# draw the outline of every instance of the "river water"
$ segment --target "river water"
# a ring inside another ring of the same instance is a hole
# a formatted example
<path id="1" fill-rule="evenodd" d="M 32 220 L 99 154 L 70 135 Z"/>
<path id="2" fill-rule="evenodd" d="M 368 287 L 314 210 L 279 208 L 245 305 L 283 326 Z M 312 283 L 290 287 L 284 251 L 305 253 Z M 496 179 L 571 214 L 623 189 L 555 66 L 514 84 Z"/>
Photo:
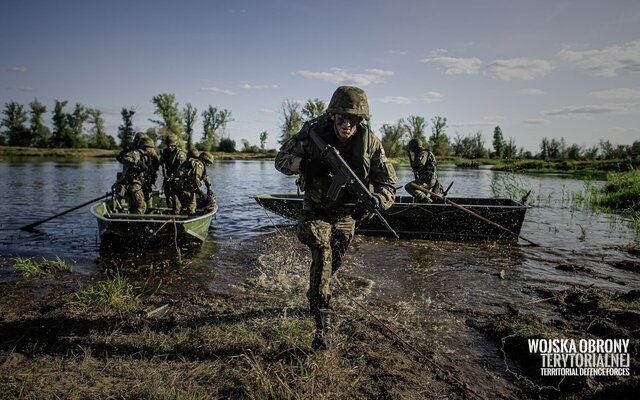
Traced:
<path id="1" fill-rule="evenodd" d="M 415 332 L 415 326 L 423 326 L 422 332 L 415 334 L 421 345 L 459 365 L 461 360 L 476 360 L 465 365 L 465 374 L 480 381 L 485 379 L 482 365 L 491 365 L 495 371 L 504 370 L 498 348 L 465 325 L 465 318 L 501 314 L 509 304 L 527 304 L 537 299 L 536 291 L 592 286 L 619 292 L 640 289 L 640 274 L 619 267 L 628 263 L 637 264 L 637 260 L 625 248 L 639 239 L 629 220 L 617 215 L 591 211 L 583 199 L 603 182 L 579 180 L 560 175 L 521 176 L 481 169 L 460 169 L 442 165 L 438 174 L 445 187 L 453 181 L 450 197 L 493 197 L 495 189 L 501 196 L 518 199 L 529 189 L 531 207 L 527 212 L 521 235 L 541 246 L 535 247 L 522 240 L 517 245 L 486 242 L 477 243 L 394 239 L 356 236 L 341 273 L 349 277 L 348 295 L 375 302 L 395 316 L 399 330 L 405 322 L 414 324 L 405 331 Z M 274 291 L 282 298 L 291 299 L 291 307 L 303 307 L 307 304 L 304 295 L 310 258 L 307 249 L 298 243 L 290 227 L 293 223 L 262 210 L 252 197 L 257 194 L 295 192 L 294 180 L 275 171 L 272 161 L 217 161 L 209 170 L 219 207 L 207 241 L 191 259 L 189 268 L 180 272 L 189 290 L 207 290 L 215 292 L 251 295 L 251 290 Z M 36 232 L 22 232 L 19 227 L 47 217 L 92 199 L 109 190 L 120 167 L 116 161 L 63 161 L 21 160 L 0 162 L 0 257 L 6 261 L 14 257 L 60 257 L 75 265 L 76 271 L 90 275 L 97 273 L 110 254 L 101 254 L 96 222 L 86 207 L 41 225 Z M 412 173 L 405 165 L 396 169 L 402 185 L 412 179 Z M 15 272 L 3 267 L 0 282 L 18 279 Z M 130 258 L 144 263 L 143 254 L 134 253 Z M 510 391 L 507 378 L 500 385 Z"/>

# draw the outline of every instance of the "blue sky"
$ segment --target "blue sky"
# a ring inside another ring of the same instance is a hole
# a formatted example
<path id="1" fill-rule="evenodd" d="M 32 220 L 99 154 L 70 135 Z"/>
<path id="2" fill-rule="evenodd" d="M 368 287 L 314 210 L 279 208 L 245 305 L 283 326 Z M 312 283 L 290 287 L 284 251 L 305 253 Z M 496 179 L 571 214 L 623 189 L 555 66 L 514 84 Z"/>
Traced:
<path id="1" fill-rule="evenodd" d="M 542 137 L 564 137 L 568 143 L 593 146 L 602 138 L 623 145 L 640 139 L 640 1 L 583 1 L 419 1 L 415 0 L 325 1 L 63 1 L 3 0 L 0 4 L 0 103 L 15 101 L 26 104 L 36 98 L 51 110 L 55 99 L 81 104 L 102 110 L 109 134 L 116 135 L 122 107 L 135 107 L 134 123 L 142 130 L 152 126 L 152 97 L 160 93 L 174 93 L 181 107 L 191 102 L 200 112 L 210 105 L 231 111 L 235 120 L 228 125 L 228 134 L 239 143 L 242 138 L 257 144 L 260 131 L 269 132 L 268 147 L 276 147 L 281 119 L 279 111 L 283 100 L 329 99 L 337 85 L 359 85 L 369 96 L 373 127 L 378 136 L 380 125 L 413 115 L 447 117 L 449 136 L 473 134 L 481 130 L 489 147 L 494 127 L 499 124 L 506 138 L 513 137 L 517 145 L 537 153 Z"/>

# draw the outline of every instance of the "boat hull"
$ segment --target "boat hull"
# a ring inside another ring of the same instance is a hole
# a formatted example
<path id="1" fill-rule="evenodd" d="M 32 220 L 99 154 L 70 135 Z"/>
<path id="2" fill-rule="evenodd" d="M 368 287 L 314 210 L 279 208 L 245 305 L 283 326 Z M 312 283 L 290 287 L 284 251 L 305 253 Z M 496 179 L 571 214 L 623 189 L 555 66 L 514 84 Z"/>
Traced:
<path id="1" fill-rule="evenodd" d="M 96 217 L 101 241 L 113 243 L 119 242 L 131 244 L 159 244 L 169 242 L 185 242 L 202 243 L 206 240 L 211 222 L 218 208 L 208 212 L 200 212 L 193 216 L 175 215 L 169 214 L 167 210 L 160 207 L 154 208 L 151 213 L 145 214 L 114 213 L 110 211 L 109 203 L 104 201 L 91 206 L 91 213 Z"/>
<path id="2" fill-rule="evenodd" d="M 418 203 L 408 196 L 397 196 L 396 200 L 391 208 L 382 212 L 383 216 L 401 238 L 415 238 L 435 240 L 496 240 L 517 241 L 528 206 L 510 199 L 450 198 L 448 199 L 517 234 L 511 234 L 463 211 L 436 199 L 433 203 Z M 303 204 L 303 196 L 292 194 L 267 194 L 255 196 L 256 201 L 264 208 L 286 218 L 297 220 Z M 392 236 L 376 217 L 358 223 L 355 233 L 379 236 Z"/>

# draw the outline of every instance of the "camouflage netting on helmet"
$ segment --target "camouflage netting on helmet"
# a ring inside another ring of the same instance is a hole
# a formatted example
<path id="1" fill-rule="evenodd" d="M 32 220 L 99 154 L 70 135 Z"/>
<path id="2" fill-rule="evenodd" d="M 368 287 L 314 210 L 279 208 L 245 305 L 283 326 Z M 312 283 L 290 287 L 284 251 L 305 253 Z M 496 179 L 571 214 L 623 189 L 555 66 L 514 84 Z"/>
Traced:
<path id="1" fill-rule="evenodd" d="M 178 144 L 178 137 L 175 135 L 171 134 L 165 137 L 165 144 L 168 146 L 177 146 Z"/>
<path id="2" fill-rule="evenodd" d="M 369 107 L 367 97 L 365 93 L 362 89 L 352 86 L 339 86 L 333 94 L 327 109 L 327 113 L 332 114 L 350 114 L 365 118 L 369 118 Z"/>
<path id="3" fill-rule="evenodd" d="M 407 149 L 412 150 L 419 150 L 423 148 L 423 146 L 422 141 L 418 138 L 414 138 L 410 140 L 407 145 Z"/>
<path id="4" fill-rule="evenodd" d="M 201 151 L 199 158 L 209 164 L 212 164 L 214 161 L 214 157 L 211 153 L 204 151 L 202 153 Z"/>
<path id="5" fill-rule="evenodd" d="M 145 136 L 141 138 L 139 142 L 139 147 L 144 148 L 148 147 L 152 148 L 155 147 L 155 143 L 154 143 L 153 139 L 150 138 L 146 136 Z"/>

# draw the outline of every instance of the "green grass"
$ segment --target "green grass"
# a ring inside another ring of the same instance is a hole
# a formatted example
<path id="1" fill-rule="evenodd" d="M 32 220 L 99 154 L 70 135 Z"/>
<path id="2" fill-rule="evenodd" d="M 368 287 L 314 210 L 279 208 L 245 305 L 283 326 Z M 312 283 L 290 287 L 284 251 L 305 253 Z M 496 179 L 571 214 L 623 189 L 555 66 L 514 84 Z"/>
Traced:
<path id="1" fill-rule="evenodd" d="M 16 257 L 14 260 L 16 269 L 20 275 L 26 278 L 32 278 L 52 275 L 68 271 L 71 271 L 71 267 L 63 260 L 58 257 L 54 260 L 51 260 L 43 258 L 38 261 L 33 258 L 28 258 Z"/>
<path id="2" fill-rule="evenodd" d="M 83 311 L 106 312 L 115 312 L 122 314 L 141 307 L 141 300 L 134 287 L 127 279 L 117 273 L 112 279 L 101 281 L 76 293 L 74 301 L 68 302 L 72 306 L 78 308 Z"/>

